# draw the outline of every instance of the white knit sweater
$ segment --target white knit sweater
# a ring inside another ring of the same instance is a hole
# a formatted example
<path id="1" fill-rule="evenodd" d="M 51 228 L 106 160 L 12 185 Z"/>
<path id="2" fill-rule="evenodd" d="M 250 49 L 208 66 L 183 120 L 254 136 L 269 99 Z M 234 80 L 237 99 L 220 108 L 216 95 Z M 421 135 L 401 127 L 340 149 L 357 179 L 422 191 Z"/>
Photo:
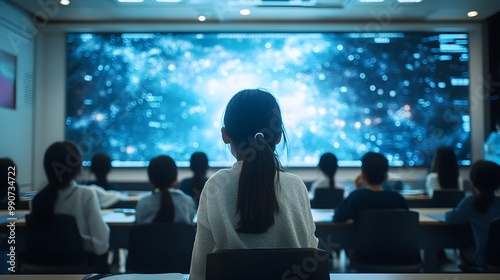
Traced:
<path id="1" fill-rule="evenodd" d="M 315 225 L 311 214 L 310 205 L 306 188 L 303 182 L 298 176 L 289 173 L 279 172 L 279 182 L 276 186 L 276 194 L 279 205 L 279 211 L 275 216 L 275 224 L 262 234 L 246 234 L 236 232 L 239 216 L 236 212 L 236 207 L 239 177 L 241 170 L 242 162 L 236 162 L 231 169 L 223 169 L 214 174 L 206 183 L 201 195 L 198 211 L 197 232 L 193 252 L 190 273 L 190 280 L 205 279 L 205 263 L 207 254 L 222 249 L 269 248 L 299 248 L 303 247 L 316 248 L 319 242 L 314 234 L 315 230 Z"/>

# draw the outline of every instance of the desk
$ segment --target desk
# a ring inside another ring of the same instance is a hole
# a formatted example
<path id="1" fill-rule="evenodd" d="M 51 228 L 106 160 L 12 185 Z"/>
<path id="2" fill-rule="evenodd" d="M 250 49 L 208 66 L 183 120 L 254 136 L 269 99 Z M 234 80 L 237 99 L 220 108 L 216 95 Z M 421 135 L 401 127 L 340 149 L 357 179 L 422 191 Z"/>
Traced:
<path id="1" fill-rule="evenodd" d="M 413 208 L 409 210 L 419 212 L 420 228 L 419 241 L 420 247 L 424 252 L 424 271 L 431 272 L 438 271 L 438 258 L 437 253 L 439 249 L 454 248 L 458 248 L 473 244 L 473 239 L 472 232 L 469 225 L 459 224 L 451 224 L 445 223 L 429 215 L 436 214 L 443 214 L 452 209 L 448 208 L 427 208 L 423 209 L 417 208 Z M 333 215 L 333 210 L 327 209 L 313 209 L 313 218 L 316 217 L 316 235 L 320 241 L 320 246 L 329 251 L 336 248 L 350 249 L 355 247 L 355 238 L 356 232 L 353 223 L 332 223 L 331 218 Z"/>
<path id="2" fill-rule="evenodd" d="M 473 243 L 472 231 L 468 225 L 449 224 L 440 221 L 428 215 L 433 214 L 442 214 L 451 209 L 447 208 L 427 208 L 425 209 L 410 209 L 419 213 L 420 225 L 420 238 L 419 242 L 424 252 L 424 270 L 430 272 L 437 271 L 438 267 L 438 262 L 437 251 L 440 249 L 451 248 L 459 248 Z M 335 223 L 331 222 L 334 211 L 331 209 L 312 209 L 312 213 L 316 226 L 316 235 L 320 241 L 320 246 L 330 251 L 337 248 L 349 249 L 354 247 L 355 226 L 351 223 Z M 101 210 L 103 217 L 110 227 L 110 248 L 127 248 L 128 246 L 130 227 L 134 225 L 135 217 L 130 212 L 114 209 Z M 24 235 L 24 219 L 16 220 L 16 243 L 19 250 L 23 249 L 22 239 Z M 15 214 L 27 214 L 28 210 L 18 210 Z M 6 215 L 7 211 L 0 211 L 0 215 Z M 2 232 L 8 231 L 7 227 L 2 227 Z M 7 242 L 0 242 L 3 244 Z"/>
<path id="3" fill-rule="evenodd" d="M 135 209 L 138 201 L 145 196 L 151 193 L 151 191 L 120 191 L 120 200 L 109 208 L 131 208 Z M 21 197 L 19 203 L 16 208 L 16 210 L 28 210 L 29 208 L 30 201 L 33 199 L 34 195 L 26 196 Z"/>
<path id="4" fill-rule="evenodd" d="M 333 273 L 329 275 L 331 280 L 356 280 L 360 279 L 381 280 L 498 280 L 500 276 L 499 274 L 473 274 L 457 273 L 435 274 L 383 274 L 379 273 L 375 274 L 347 273 L 337 274 Z M 123 274 L 121 275 L 115 275 L 108 278 L 103 278 L 103 280 L 180 280 L 187 279 L 187 275 L 175 274 Z M 81 280 L 85 275 L 1 275 L 0 279 L 52 280 L 52 279 L 59 280 L 67 279 L 70 280 Z"/>
<path id="5" fill-rule="evenodd" d="M 121 194 L 120 201 L 119 201 L 110 207 L 113 208 L 131 208 L 135 209 L 138 201 L 145 196 L 151 193 L 151 191 L 122 191 L 120 192 Z"/>

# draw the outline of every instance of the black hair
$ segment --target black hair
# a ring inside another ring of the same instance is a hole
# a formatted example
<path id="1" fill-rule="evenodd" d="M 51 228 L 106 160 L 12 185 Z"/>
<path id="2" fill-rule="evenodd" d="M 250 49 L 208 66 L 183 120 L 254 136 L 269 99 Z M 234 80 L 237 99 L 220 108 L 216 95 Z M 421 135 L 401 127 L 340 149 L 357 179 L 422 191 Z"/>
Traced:
<path id="1" fill-rule="evenodd" d="M 147 169 L 148 177 L 153 186 L 161 191 L 161 206 L 152 222 L 157 223 L 169 223 L 174 221 L 175 215 L 175 210 L 173 201 L 169 189 L 177 179 L 177 167 L 174 160 L 170 157 L 165 155 L 161 155 L 151 160 Z"/>
<path id="2" fill-rule="evenodd" d="M 82 159 L 81 154 L 78 148 L 73 142 L 64 141 L 62 142 L 56 142 L 47 148 L 43 161 L 44 168 L 48 183 L 34 198 L 33 200 L 31 213 L 35 219 L 48 221 L 54 216 L 54 206 L 57 199 L 59 190 L 68 187 L 72 181 L 76 179 L 80 172 L 82 167 Z"/>
<path id="3" fill-rule="evenodd" d="M 332 153 L 328 152 L 321 155 L 318 165 L 318 166 L 323 173 L 329 178 L 329 187 L 332 188 L 336 185 L 335 184 L 334 177 L 338 167 L 338 160 L 336 156 Z"/>
<path id="4" fill-rule="evenodd" d="M 106 189 L 109 189 L 109 185 L 107 181 L 107 176 L 111 170 L 112 166 L 111 165 L 111 159 L 107 154 L 103 153 L 97 153 L 92 157 L 91 162 L 90 171 L 95 174 L 96 180 L 96 184 Z"/>
<path id="5" fill-rule="evenodd" d="M 224 125 L 226 133 L 235 149 L 237 159 L 243 161 L 238 184 L 237 211 L 240 216 L 237 231 L 241 233 L 263 233 L 274 224 L 274 216 L 279 210 L 278 200 L 276 196 L 275 183 L 279 177 L 280 163 L 274 149 L 282 136 L 286 145 L 286 138 L 280 109 L 276 99 L 269 92 L 259 89 L 247 89 L 239 92 L 231 98 L 226 108 L 224 116 Z"/>
<path id="6" fill-rule="evenodd" d="M 372 152 L 368 152 L 363 156 L 361 160 L 362 164 L 361 169 L 366 178 L 367 182 L 372 185 L 378 185 L 383 183 L 387 178 L 389 167 L 387 158 L 383 155 L 379 153 Z"/>
<path id="7" fill-rule="evenodd" d="M 0 201 L 3 203 L 0 205 L 0 209 L 7 209 L 8 205 L 9 197 L 13 197 L 13 202 L 15 203 L 14 207 L 17 207 L 19 200 L 19 189 L 16 178 L 16 175 L 18 171 L 16 166 L 13 160 L 9 158 L 0 158 Z M 9 195 L 9 192 L 14 195 Z"/>
<path id="8" fill-rule="evenodd" d="M 438 174 L 438 181 L 441 189 L 459 189 L 459 171 L 457 159 L 455 154 L 452 148 L 445 146 L 440 146 L 436 151 L 432 164 L 431 171 Z"/>
<path id="9" fill-rule="evenodd" d="M 499 188 L 500 184 L 500 166 L 494 162 L 482 160 L 478 160 L 471 167 L 469 176 L 473 186 L 480 192 L 474 196 L 473 209 L 479 213 L 484 213 L 490 206 L 493 202 L 495 197 L 495 191 Z"/>
<path id="10" fill-rule="evenodd" d="M 195 152 L 191 155 L 190 162 L 190 168 L 193 172 L 192 186 L 191 193 L 193 194 L 197 204 L 206 180 L 206 174 L 209 167 L 208 162 L 208 158 L 206 154 L 202 152 Z"/>

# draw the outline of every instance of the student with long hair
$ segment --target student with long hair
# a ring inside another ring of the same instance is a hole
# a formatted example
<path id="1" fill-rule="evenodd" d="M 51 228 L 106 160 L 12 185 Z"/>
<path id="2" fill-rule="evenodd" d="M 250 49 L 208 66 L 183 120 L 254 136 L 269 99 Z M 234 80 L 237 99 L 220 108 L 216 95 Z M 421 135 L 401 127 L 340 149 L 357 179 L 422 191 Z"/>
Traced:
<path id="1" fill-rule="evenodd" d="M 209 178 L 201 195 L 198 211 L 197 232 L 192 257 L 190 279 L 205 279 L 206 254 L 222 249 L 306 247 L 317 248 L 318 242 L 314 234 L 315 229 L 306 188 L 303 182 L 298 176 L 282 171 L 275 150 L 276 146 L 281 140 L 286 141 L 280 108 L 275 98 L 268 92 L 258 89 L 247 89 L 239 92 L 231 98 L 226 108 L 221 132 L 224 143 L 229 144 L 233 155 L 237 161 L 230 169 L 222 169 Z"/>
<path id="2" fill-rule="evenodd" d="M 473 232 L 475 248 L 463 250 L 461 255 L 464 264 L 473 264 L 483 266 L 486 241 L 490 222 L 496 218 L 500 217 L 500 197 L 495 196 L 495 192 L 500 188 L 500 165 L 489 161 L 479 160 L 472 165 L 470 169 L 470 180 L 474 191 L 473 195 L 465 197 L 452 211 L 446 213 L 446 221 L 452 223 L 470 223 Z"/>
<path id="3" fill-rule="evenodd" d="M 309 197 L 311 200 L 314 199 L 314 195 L 316 190 L 320 188 L 335 188 L 344 189 L 341 185 L 335 181 L 335 175 L 338 168 L 338 159 L 332 152 L 328 152 L 321 155 L 318 165 L 318 167 L 321 171 L 321 177 L 313 182 L 309 191 Z"/>
<path id="4" fill-rule="evenodd" d="M 152 159 L 147 169 L 148 177 L 150 182 L 153 186 L 153 193 L 139 200 L 136 207 L 136 221 L 138 224 L 147 223 L 170 223 L 174 222 L 178 223 L 193 224 L 193 219 L 196 212 L 195 204 L 192 198 L 176 188 L 177 184 L 177 167 L 174 160 L 170 157 L 165 155 L 161 155 Z"/>
<path id="5" fill-rule="evenodd" d="M 89 262 L 91 266 L 97 268 L 101 272 L 106 271 L 107 267 L 107 254 L 109 246 L 109 227 L 102 219 L 99 205 L 97 197 L 94 191 L 84 186 L 80 186 L 76 184 L 75 180 L 82 170 L 82 159 L 81 154 L 77 146 L 73 143 L 68 141 L 56 142 L 49 146 L 45 153 L 43 161 L 44 168 L 48 183 L 34 198 L 32 202 L 31 214 L 34 221 L 49 224 L 55 214 L 66 214 L 74 216 L 81 236 L 83 240 L 84 249 L 89 252 Z"/>
<path id="6" fill-rule="evenodd" d="M 199 203 L 199 199 L 205 183 L 208 179 L 206 175 L 207 171 L 209 167 L 208 162 L 208 158 L 206 154 L 202 152 L 196 152 L 191 155 L 190 162 L 190 168 L 193 172 L 193 176 L 189 178 L 183 180 L 180 184 L 180 190 L 192 197 L 193 197 L 197 206 Z"/>
<path id="7" fill-rule="evenodd" d="M 452 148 L 445 146 L 441 146 L 436 150 L 431 167 L 430 172 L 427 176 L 425 185 L 428 195 L 432 197 L 434 190 L 451 189 L 459 190 L 463 191 L 463 181 L 459 174 L 458 162 L 455 154 Z"/>

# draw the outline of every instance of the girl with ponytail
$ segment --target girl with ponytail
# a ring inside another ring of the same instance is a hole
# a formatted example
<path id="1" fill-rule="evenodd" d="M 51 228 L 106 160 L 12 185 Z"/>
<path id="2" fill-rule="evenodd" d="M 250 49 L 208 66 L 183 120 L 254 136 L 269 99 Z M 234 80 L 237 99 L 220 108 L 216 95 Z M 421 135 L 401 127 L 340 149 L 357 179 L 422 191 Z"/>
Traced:
<path id="1" fill-rule="evenodd" d="M 316 180 L 311 184 L 311 188 L 309 191 L 309 197 L 311 200 L 314 199 L 314 196 L 316 189 L 323 188 L 336 188 L 343 189 L 343 187 L 335 181 L 335 175 L 338 168 L 338 159 L 332 152 L 328 152 L 321 155 L 318 165 L 318 168 L 322 171 L 322 176 Z"/>
<path id="2" fill-rule="evenodd" d="M 98 268 L 101 272 L 105 270 L 107 266 L 106 262 L 109 245 L 109 228 L 102 218 L 99 204 L 97 196 L 94 191 L 84 186 L 80 186 L 76 184 L 75 180 L 82 170 L 82 159 L 81 154 L 77 146 L 73 143 L 68 141 L 56 142 L 49 146 L 45 153 L 43 160 L 44 168 L 48 183 L 33 199 L 31 209 L 32 221 L 39 222 L 49 225 L 55 214 L 66 214 L 74 216 L 84 243 L 84 248 L 90 253 L 89 257 L 90 265 Z"/>
<path id="3" fill-rule="evenodd" d="M 231 98 L 226 108 L 224 118 L 224 126 L 221 130 L 223 142 L 230 145 L 232 155 L 238 160 L 230 169 L 223 169 L 214 174 L 206 183 L 201 195 L 198 211 L 197 232 L 193 253 L 190 274 L 190 279 L 205 279 L 206 254 L 222 249 L 254 248 L 317 247 L 318 241 L 314 235 L 315 229 L 306 188 L 302 180 L 298 177 L 283 171 L 275 151 L 276 146 L 281 140 L 286 141 L 280 108 L 275 98 L 268 92 L 258 89 L 247 89 L 239 92 Z"/>
<path id="4" fill-rule="evenodd" d="M 473 195 L 466 197 L 458 204 L 454 210 L 446 213 L 446 221 L 454 223 L 469 223 L 472 229 L 475 241 L 475 248 L 472 250 L 462 250 L 463 261 L 467 264 L 483 265 L 485 248 L 486 241 L 490 222 L 494 219 L 500 217 L 500 197 L 495 196 L 495 192 L 500 188 L 500 165 L 489 161 L 479 160 L 472 165 L 470 169 L 470 180 L 474 191 Z"/>
<path id="5" fill-rule="evenodd" d="M 174 160 L 170 157 L 165 155 L 161 155 L 151 160 L 147 170 L 149 180 L 153 187 L 153 193 L 142 198 L 138 203 L 136 207 L 136 221 L 138 224 L 147 223 L 170 223 L 174 222 L 178 223 L 193 224 L 193 219 L 196 212 L 195 205 L 193 199 L 175 188 L 177 184 L 177 167 Z"/>

